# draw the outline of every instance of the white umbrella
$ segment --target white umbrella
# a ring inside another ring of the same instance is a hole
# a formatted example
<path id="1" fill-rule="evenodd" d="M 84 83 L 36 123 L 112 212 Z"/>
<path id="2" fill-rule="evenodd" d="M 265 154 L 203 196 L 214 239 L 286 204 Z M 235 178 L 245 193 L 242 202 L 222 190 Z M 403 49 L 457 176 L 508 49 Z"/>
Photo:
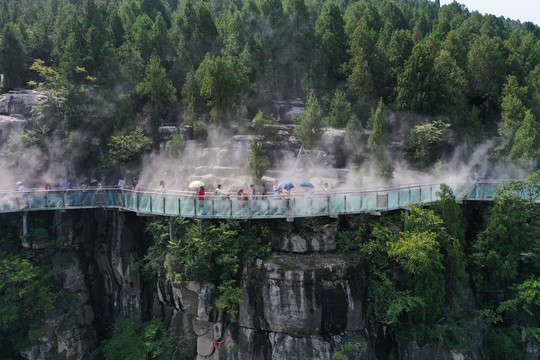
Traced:
<path id="1" fill-rule="evenodd" d="M 196 181 L 192 181 L 189 185 L 188 188 L 201 188 L 199 187 L 204 186 L 204 183 L 203 182 L 199 180 L 194 180 Z"/>

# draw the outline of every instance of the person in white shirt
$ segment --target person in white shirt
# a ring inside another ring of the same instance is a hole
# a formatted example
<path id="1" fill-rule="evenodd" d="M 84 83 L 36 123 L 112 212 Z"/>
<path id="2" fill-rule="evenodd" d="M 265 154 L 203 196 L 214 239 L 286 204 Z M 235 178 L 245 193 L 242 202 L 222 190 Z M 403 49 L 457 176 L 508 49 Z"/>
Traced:
<path id="1" fill-rule="evenodd" d="M 275 180 L 273 188 L 274 196 L 275 199 L 281 199 L 281 189 L 278 184 L 279 184 L 277 180 Z"/>

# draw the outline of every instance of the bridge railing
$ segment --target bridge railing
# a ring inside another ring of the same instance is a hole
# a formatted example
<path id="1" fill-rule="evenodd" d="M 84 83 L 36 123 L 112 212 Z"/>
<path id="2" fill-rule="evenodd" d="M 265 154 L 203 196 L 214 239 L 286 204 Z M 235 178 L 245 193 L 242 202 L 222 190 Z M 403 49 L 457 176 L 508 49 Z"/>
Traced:
<path id="1" fill-rule="evenodd" d="M 253 197 L 249 196 L 227 195 L 218 196 L 206 195 L 204 200 L 199 200 L 197 194 L 171 191 L 166 193 L 150 190 L 140 191 L 122 190 L 115 188 L 59 189 L 49 190 L 29 189 L 23 197 L 16 192 L 0 192 L 0 212 L 86 208 L 116 208 L 143 213 L 160 215 L 209 218 L 243 218 L 304 217 L 380 211 L 404 208 L 411 204 L 428 203 L 438 200 L 439 184 L 416 185 L 412 184 L 405 186 L 393 186 L 371 189 L 344 189 L 326 193 L 304 193 L 276 198 L 274 195 Z M 484 182 L 480 184 L 452 184 L 457 199 L 491 200 L 494 196 L 493 190 L 501 186 L 502 182 Z"/>

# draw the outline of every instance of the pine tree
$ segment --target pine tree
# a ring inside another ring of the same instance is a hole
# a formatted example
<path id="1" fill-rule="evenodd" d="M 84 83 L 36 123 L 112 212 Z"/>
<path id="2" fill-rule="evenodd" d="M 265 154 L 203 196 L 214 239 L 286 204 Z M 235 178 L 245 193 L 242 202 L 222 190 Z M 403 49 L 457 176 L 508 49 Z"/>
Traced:
<path id="1" fill-rule="evenodd" d="M 373 125 L 373 129 L 368 141 L 368 145 L 371 151 L 371 163 L 378 171 L 380 176 L 385 179 L 389 179 L 393 177 L 393 168 L 387 148 L 387 118 L 385 112 L 385 106 L 381 97 L 375 112 L 370 119 L 370 121 Z"/>
<path id="2" fill-rule="evenodd" d="M 305 147 L 307 149 L 311 149 L 315 148 L 321 139 L 323 134 L 322 124 L 323 120 L 322 110 L 313 90 L 312 89 L 308 98 L 305 110 L 299 117 L 299 123 L 295 129 L 295 133 L 299 140 Z"/>
<path id="3" fill-rule="evenodd" d="M 259 145 L 257 136 L 255 137 L 251 144 L 248 167 L 248 172 L 251 177 L 254 181 L 259 181 L 264 175 L 269 166 L 269 161 L 267 157 L 264 153 L 261 145 Z"/>
<path id="4" fill-rule="evenodd" d="M 24 40 L 18 25 L 11 23 L 6 25 L 2 34 L 0 48 L 0 68 L 4 74 L 4 88 L 9 89 L 20 87 L 24 84 L 27 59 L 26 58 L 26 48 L 24 42 Z"/>

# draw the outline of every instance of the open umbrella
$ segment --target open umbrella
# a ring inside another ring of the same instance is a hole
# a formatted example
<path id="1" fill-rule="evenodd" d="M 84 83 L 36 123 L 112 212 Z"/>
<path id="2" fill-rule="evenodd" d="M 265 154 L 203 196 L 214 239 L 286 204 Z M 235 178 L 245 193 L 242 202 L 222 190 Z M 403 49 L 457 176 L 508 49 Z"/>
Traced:
<path id="1" fill-rule="evenodd" d="M 286 190 L 289 190 L 295 187 L 294 186 L 291 182 L 283 182 L 278 185 L 281 189 L 282 188 Z"/>
<path id="2" fill-rule="evenodd" d="M 305 187 L 314 187 L 314 185 L 312 183 L 308 182 L 304 182 L 300 184 L 300 186 Z"/>
<path id="3" fill-rule="evenodd" d="M 199 180 L 194 180 L 196 181 L 192 181 L 189 185 L 188 188 L 201 188 L 199 187 L 204 186 L 204 183 L 203 182 Z"/>

